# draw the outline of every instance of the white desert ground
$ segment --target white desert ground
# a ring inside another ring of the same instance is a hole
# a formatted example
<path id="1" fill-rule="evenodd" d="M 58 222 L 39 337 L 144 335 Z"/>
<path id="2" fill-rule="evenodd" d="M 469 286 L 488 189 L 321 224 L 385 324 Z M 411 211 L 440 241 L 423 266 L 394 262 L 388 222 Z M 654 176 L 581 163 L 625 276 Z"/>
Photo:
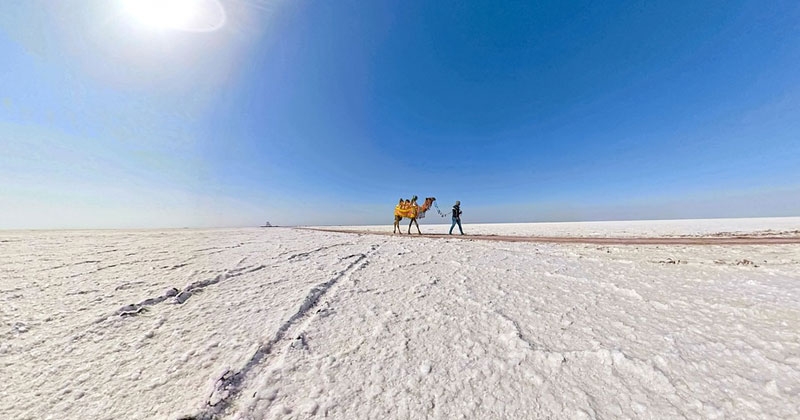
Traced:
<path id="1" fill-rule="evenodd" d="M 518 242 L 444 236 L 450 226 L 430 217 L 421 221 L 423 236 L 386 235 L 393 227 L 334 227 L 355 233 L 290 228 L 110 231 L 0 231 L 0 419 L 252 419 L 270 418 L 409 419 L 752 418 L 800 418 L 800 218 L 727 219 L 674 221 L 463 225 L 468 234 L 529 237 Z M 558 242 L 530 237 L 613 238 L 785 238 L 787 243 L 750 242 L 714 243 Z"/>

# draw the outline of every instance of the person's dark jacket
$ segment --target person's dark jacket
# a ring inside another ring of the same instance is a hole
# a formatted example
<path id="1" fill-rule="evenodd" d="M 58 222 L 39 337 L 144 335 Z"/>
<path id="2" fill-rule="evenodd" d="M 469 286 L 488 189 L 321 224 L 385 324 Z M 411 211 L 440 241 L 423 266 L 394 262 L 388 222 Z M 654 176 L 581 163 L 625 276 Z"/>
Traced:
<path id="1" fill-rule="evenodd" d="M 452 217 L 453 217 L 460 220 L 460 216 L 462 213 L 459 205 L 454 205 L 452 211 Z"/>

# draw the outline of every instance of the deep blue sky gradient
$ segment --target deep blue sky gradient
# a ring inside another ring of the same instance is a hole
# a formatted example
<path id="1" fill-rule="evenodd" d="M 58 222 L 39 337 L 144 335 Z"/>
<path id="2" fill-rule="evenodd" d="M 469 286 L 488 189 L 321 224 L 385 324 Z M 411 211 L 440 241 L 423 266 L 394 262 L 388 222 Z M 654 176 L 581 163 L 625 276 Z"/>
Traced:
<path id="1" fill-rule="evenodd" d="M 384 2 L 251 0 L 223 2 L 229 21 L 219 32 L 199 33 L 141 28 L 120 14 L 113 1 L 65 1 L 60 3 L 12 1 L 0 5 L 0 228 L 237 226 L 261 224 L 388 224 L 398 197 L 436 196 L 443 211 L 461 199 L 465 222 L 505 222 L 767 216 L 800 216 L 800 3 L 792 1 L 561 2 L 431 1 Z M 443 219 L 429 212 L 428 223 Z"/>

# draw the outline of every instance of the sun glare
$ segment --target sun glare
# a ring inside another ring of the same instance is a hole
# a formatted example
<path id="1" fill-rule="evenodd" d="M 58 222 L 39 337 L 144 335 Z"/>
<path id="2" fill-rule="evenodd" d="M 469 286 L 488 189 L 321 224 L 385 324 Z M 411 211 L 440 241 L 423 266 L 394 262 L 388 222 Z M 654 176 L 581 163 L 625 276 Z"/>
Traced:
<path id="1" fill-rule="evenodd" d="M 225 15 L 224 10 L 217 0 L 123 0 L 123 6 L 125 14 L 142 24 L 155 28 L 205 32 L 219 29 L 225 23 Z"/>

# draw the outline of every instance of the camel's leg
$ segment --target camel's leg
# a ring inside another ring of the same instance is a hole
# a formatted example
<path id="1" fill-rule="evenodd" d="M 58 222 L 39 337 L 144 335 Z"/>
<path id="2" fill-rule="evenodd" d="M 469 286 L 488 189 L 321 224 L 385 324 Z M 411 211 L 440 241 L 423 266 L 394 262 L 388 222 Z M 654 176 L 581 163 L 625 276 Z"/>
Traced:
<path id="1" fill-rule="evenodd" d="M 409 223 L 408 232 L 408 234 L 411 234 L 411 228 L 412 224 L 416 224 L 419 234 L 421 234 L 421 231 L 419 230 L 419 226 L 417 222 L 416 218 L 412 218 Z"/>

